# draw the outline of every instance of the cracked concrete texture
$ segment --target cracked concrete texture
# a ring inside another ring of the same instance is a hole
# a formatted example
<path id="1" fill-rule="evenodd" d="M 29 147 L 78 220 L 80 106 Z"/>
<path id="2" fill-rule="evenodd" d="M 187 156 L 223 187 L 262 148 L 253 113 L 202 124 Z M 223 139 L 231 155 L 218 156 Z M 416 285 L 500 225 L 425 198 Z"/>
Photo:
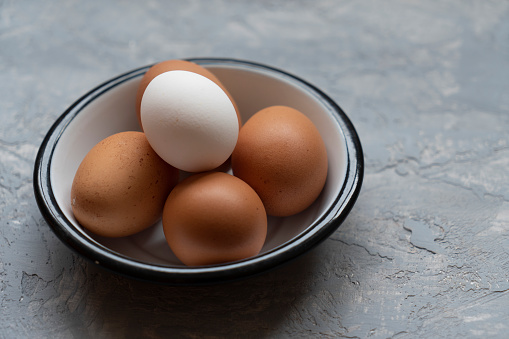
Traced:
<path id="1" fill-rule="evenodd" d="M 211 1 L 85 2 L 71 1 L 19 2 L 0 0 L 0 112 L 2 119 L 0 135 L 0 338 L 36 337 L 40 338 L 185 337 L 194 338 L 253 337 L 410 338 L 487 337 L 504 338 L 509 328 L 509 133 L 509 3 L 502 1 L 329 1 Z M 159 60 L 198 56 L 233 57 L 273 65 L 305 78 L 328 93 L 348 114 L 359 133 L 365 153 L 365 180 L 358 201 L 344 224 L 325 243 L 287 266 L 241 282 L 207 287 L 165 287 L 131 280 L 105 272 L 75 255 L 53 235 L 36 207 L 32 189 L 33 164 L 38 147 L 54 120 L 79 96 L 110 77 Z"/>

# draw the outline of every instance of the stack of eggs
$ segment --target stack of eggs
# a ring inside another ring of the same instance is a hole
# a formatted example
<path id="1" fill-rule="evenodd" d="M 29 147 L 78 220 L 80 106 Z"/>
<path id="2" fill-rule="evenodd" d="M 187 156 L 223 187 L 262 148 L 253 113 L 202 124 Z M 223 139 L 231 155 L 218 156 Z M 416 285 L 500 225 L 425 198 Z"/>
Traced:
<path id="1" fill-rule="evenodd" d="M 75 175 L 71 190 L 71 204 L 74 215 L 81 225 L 94 234 L 109 237 L 121 237 L 135 234 L 151 226 L 161 218 L 165 236 L 169 246 L 182 263 L 191 266 L 225 263 L 257 255 L 264 244 L 267 232 L 267 215 L 282 217 L 293 215 L 303 211 L 315 201 L 324 186 L 327 174 L 327 155 L 324 143 L 315 125 L 302 113 L 288 106 L 270 106 L 256 113 L 242 126 L 239 111 L 232 97 L 218 79 L 208 70 L 194 63 L 181 60 L 168 60 L 152 66 L 141 80 L 136 99 L 136 110 L 142 131 L 127 131 L 110 136 L 94 146 L 84 158 Z"/>

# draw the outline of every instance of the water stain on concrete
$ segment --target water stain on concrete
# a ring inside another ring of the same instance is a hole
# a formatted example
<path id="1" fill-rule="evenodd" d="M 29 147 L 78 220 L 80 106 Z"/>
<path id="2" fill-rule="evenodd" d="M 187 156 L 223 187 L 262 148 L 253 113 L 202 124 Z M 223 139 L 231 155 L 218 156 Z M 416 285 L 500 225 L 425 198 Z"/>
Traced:
<path id="1" fill-rule="evenodd" d="M 434 254 L 439 254 L 443 253 L 442 249 L 435 241 L 436 238 L 427 224 L 421 221 L 409 219 L 404 224 L 404 228 L 412 233 L 410 241 L 415 247 L 426 250 Z"/>

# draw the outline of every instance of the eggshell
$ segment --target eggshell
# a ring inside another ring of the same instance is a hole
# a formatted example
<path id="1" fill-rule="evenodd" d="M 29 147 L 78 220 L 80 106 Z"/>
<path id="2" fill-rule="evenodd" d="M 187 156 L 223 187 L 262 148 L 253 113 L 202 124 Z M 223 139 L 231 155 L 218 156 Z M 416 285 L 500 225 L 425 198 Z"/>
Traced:
<path id="1" fill-rule="evenodd" d="M 272 106 L 259 111 L 246 122 L 241 129 L 236 147 L 232 155 L 232 166 L 233 174 L 246 182 L 257 192 L 264 204 L 267 214 L 275 216 L 288 216 L 301 212 L 312 204 L 319 195 L 325 183 L 328 165 L 326 148 L 319 132 L 309 118 L 297 110 L 286 106 Z"/>
<path id="2" fill-rule="evenodd" d="M 192 72 L 178 70 L 163 73 L 154 78 L 147 87 L 143 96 L 141 106 L 141 117 L 145 133 L 149 142 L 158 155 L 171 165 L 179 169 L 190 172 L 198 172 L 211 170 L 223 164 L 230 156 L 236 144 L 239 131 L 238 123 L 234 107 L 226 94 L 217 84 L 205 77 Z"/>
<path id="3" fill-rule="evenodd" d="M 79 223 L 88 230 L 98 235 L 109 237 L 118 237 L 131 235 L 149 227 L 161 217 L 165 201 L 170 191 L 177 184 L 179 171 L 164 161 L 152 150 L 143 132 L 128 132 L 115 134 L 101 141 L 90 150 L 82 161 L 75 175 L 71 189 L 71 204 L 74 215 Z"/>
<path id="4" fill-rule="evenodd" d="M 165 204 L 162 221 L 166 240 L 176 256 L 186 265 L 191 266 L 225 263 L 250 257 L 258 254 L 263 246 L 267 232 L 267 218 L 263 204 L 258 196 L 251 187 L 241 180 L 229 174 L 221 172 L 207 172 L 190 176 L 177 185 L 170 194 Z"/>
<path id="5" fill-rule="evenodd" d="M 169 71 L 180 70 L 187 71 L 202 75 L 216 83 L 227 95 L 231 101 L 235 109 L 237 115 L 239 127 L 240 127 L 242 123 L 238 108 L 233 98 L 228 91 L 215 75 L 205 68 L 193 62 L 182 60 L 174 59 L 160 62 L 152 66 L 143 76 L 139 85 L 136 97 L 136 112 L 140 126 L 142 127 L 142 123 L 140 114 L 140 110 L 142 98 L 147 86 L 156 76 Z"/>

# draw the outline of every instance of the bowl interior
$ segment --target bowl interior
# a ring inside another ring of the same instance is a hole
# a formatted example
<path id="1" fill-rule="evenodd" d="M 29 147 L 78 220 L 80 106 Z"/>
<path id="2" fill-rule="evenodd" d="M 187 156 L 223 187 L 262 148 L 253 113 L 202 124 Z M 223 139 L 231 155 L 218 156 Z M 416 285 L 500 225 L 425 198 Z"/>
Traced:
<path id="1" fill-rule="evenodd" d="M 338 122 L 327 102 L 301 82 L 283 73 L 248 65 L 205 63 L 201 64 L 215 74 L 230 92 L 237 104 L 244 122 L 260 109 L 273 105 L 286 105 L 299 110 L 308 116 L 319 130 L 327 148 L 329 164 L 327 181 L 321 194 L 314 204 L 300 214 L 285 218 L 269 217 L 267 238 L 260 255 L 287 243 L 313 225 L 315 221 L 324 216 L 332 205 L 339 194 L 345 180 L 347 169 L 347 149 L 344 135 Z M 132 236 L 121 238 L 105 238 L 94 235 L 83 229 L 75 219 L 71 210 L 70 191 L 75 172 L 88 151 L 101 140 L 115 133 L 131 130 L 140 130 L 135 113 L 135 96 L 142 73 L 135 77 L 106 88 L 89 100 L 66 126 L 59 138 L 54 150 L 50 167 L 50 181 L 56 201 L 65 216 L 83 236 L 99 246 L 129 258 L 148 264 L 168 266 L 183 266 L 172 252 L 165 240 L 160 221 L 148 229 Z"/>

